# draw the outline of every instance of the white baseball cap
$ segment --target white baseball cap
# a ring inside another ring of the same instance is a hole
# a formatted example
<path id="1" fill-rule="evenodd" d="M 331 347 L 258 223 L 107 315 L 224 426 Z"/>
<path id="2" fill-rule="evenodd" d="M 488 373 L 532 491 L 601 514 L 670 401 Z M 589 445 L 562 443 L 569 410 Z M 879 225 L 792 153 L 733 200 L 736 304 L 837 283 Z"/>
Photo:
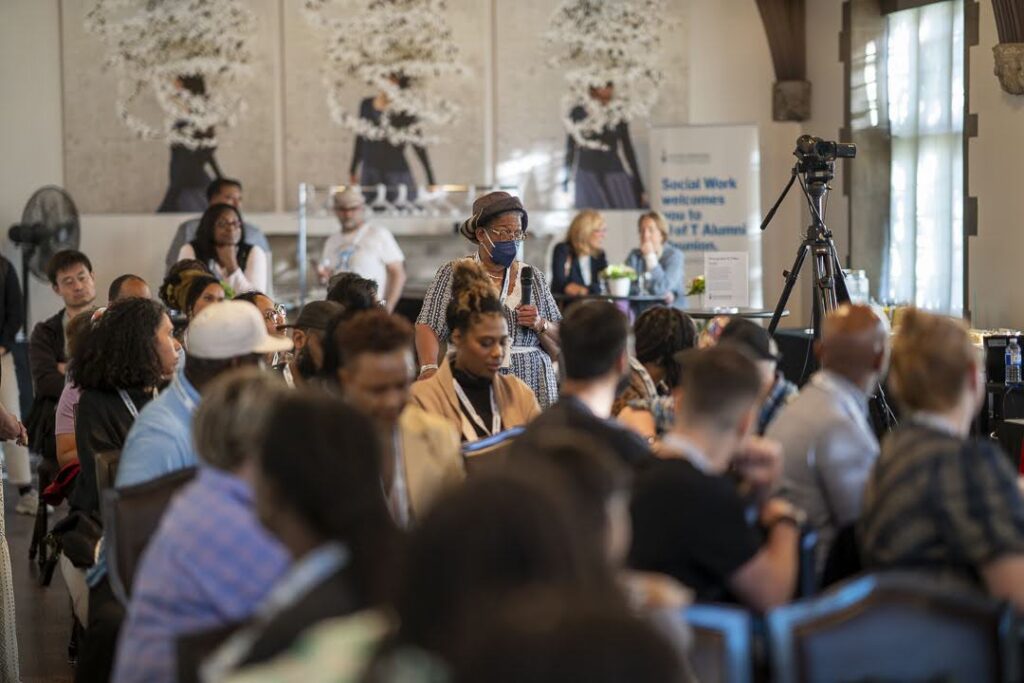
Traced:
<path id="1" fill-rule="evenodd" d="M 247 301 L 224 301 L 208 305 L 192 320 L 188 329 L 187 354 L 196 358 L 218 360 L 253 354 L 265 354 L 289 350 L 294 346 L 289 338 L 274 337 L 268 334 L 262 317 L 257 307 Z"/>

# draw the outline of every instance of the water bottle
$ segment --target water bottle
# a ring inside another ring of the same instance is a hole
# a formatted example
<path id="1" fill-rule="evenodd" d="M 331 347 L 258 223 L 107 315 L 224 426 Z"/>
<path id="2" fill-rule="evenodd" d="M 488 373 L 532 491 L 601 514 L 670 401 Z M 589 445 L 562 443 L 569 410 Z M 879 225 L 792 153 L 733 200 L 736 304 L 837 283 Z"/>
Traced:
<path id="1" fill-rule="evenodd" d="M 1013 337 L 1008 340 L 1005 356 L 1005 384 L 1008 386 L 1020 386 L 1022 383 L 1022 352 L 1017 337 Z"/>

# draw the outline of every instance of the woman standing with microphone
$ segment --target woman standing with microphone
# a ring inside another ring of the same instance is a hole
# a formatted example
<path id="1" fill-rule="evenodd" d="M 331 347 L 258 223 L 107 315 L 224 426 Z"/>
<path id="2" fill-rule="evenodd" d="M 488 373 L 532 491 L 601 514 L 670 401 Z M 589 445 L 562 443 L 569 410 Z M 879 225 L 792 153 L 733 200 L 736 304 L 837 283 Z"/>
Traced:
<path id="1" fill-rule="evenodd" d="M 470 258 L 479 262 L 498 291 L 511 335 L 511 348 L 501 368 L 503 374 L 513 374 L 533 389 L 542 410 L 557 401 L 557 384 L 552 362 L 559 352 L 558 324 L 561 316 L 543 275 L 535 269 L 516 260 L 520 244 L 525 237 L 529 217 L 519 199 L 505 192 L 492 192 L 476 199 L 473 205 L 473 215 L 460 225 L 460 233 L 477 246 L 477 253 Z M 440 267 L 428 290 L 417 321 L 415 342 L 420 365 L 420 380 L 437 373 L 441 340 L 447 340 L 450 335 L 445 314 L 452 296 L 452 277 L 456 260 Z"/>

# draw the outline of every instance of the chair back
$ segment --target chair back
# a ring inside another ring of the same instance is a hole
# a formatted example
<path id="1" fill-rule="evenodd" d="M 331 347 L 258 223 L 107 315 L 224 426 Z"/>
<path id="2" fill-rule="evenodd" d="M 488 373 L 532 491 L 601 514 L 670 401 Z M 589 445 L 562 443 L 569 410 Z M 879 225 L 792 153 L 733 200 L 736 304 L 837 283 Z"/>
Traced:
<path id="1" fill-rule="evenodd" d="M 121 453 L 120 449 L 100 452 L 95 454 L 95 461 L 97 489 L 101 492 L 113 486 L 116 480 L 116 475 Z"/>
<path id="2" fill-rule="evenodd" d="M 752 619 L 750 612 L 736 606 L 713 604 L 696 604 L 683 609 L 683 617 L 694 637 L 689 659 L 695 678 L 703 683 L 752 683 L 754 676 L 753 670 Z"/>
<path id="3" fill-rule="evenodd" d="M 498 469 L 504 466 L 515 439 L 525 431 L 525 427 L 515 427 L 465 445 L 461 448 L 468 476 Z"/>
<path id="4" fill-rule="evenodd" d="M 122 604 L 127 605 L 130 598 L 133 579 L 141 556 L 157 527 L 166 508 L 177 491 L 195 477 L 195 467 L 173 472 L 153 480 L 122 488 L 109 487 L 101 493 L 101 510 L 103 518 L 108 572 L 112 590 Z"/>
<path id="5" fill-rule="evenodd" d="M 819 533 L 811 526 L 806 526 L 801 529 L 799 543 L 797 593 L 796 598 L 804 598 L 813 596 L 818 591 L 817 558 L 817 551 L 819 539 Z"/>
<path id="6" fill-rule="evenodd" d="M 945 680 L 1005 682 L 1019 680 L 1013 611 L 1006 605 L 965 590 L 951 590 L 949 583 L 920 572 L 888 572 L 864 576 L 844 583 L 814 599 L 801 601 L 772 611 L 768 616 L 770 656 L 774 681 L 781 683 L 827 680 L 861 681 L 872 680 L 901 681 Z"/>

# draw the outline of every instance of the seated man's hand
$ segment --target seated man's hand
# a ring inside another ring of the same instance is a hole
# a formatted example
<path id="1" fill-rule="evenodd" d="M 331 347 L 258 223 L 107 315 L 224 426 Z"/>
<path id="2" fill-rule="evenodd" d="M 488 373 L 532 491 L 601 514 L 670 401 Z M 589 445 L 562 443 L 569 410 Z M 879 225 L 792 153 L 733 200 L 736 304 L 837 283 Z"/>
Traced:
<path id="1" fill-rule="evenodd" d="M 744 484 L 752 494 L 763 499 L 776 487 L 781 476 L 782 470 L 782 448 L 778 442 L 758 436 L 750 436 L 733 459 L 734 468 L 739 474 Z"/>

